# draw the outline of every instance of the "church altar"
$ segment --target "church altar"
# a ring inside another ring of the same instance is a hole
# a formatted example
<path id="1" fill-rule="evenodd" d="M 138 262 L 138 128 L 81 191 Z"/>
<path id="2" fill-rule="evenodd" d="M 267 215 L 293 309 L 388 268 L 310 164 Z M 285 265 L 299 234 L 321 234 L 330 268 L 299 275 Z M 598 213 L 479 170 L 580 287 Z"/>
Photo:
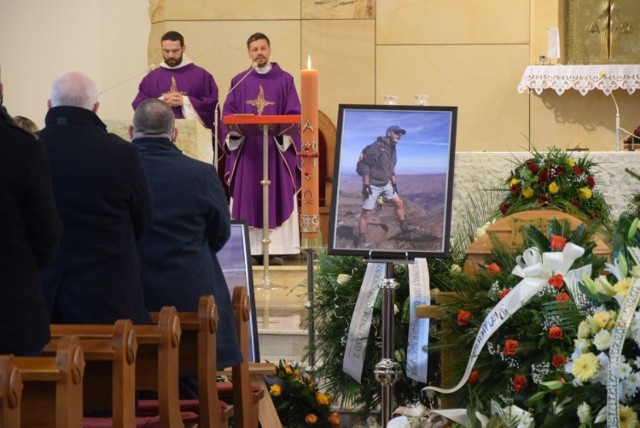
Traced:
<path id="1" fill-rule="evenodd" d="M 455 231 L 457 213 L 460 213 L 464 201 L 469 193 L 473 194 L 494 189 L 506 188 L 503 182 L 508 176 L 508 172 L 515 167 L 516 162 L 521 162 L 532 156 L 530 152 L 457 152 L 455 160 L 452 217 L 452 232 Z M 587 156 L 599 165 L 594 169 L 596 184 L 596 189 L 602 192 L 606 200 L 612 207 L 612 216 L 615 220 L 625 209 L 628 198 L 640 192 L 640 182 L 625 172 L 624 168 L 629 168 L 635 172 L 640 174 L 640 151 L 614 151 L 590 152 L 583 152 L 574 152 L 573 156 L 577 158 Z"/>
<path id="2" fill-rule="evenodd" d="M 546 89 L 553 89 L 559 96 L 569 89 L 575 89 L 583 96 L 592 90 L 601 90 L 605 95 L 609 95 L 614 90 L 621 89 L 626 90 L 631 96 L 640 86 L 640 65 L 631 64 L 609 65 L 530 65 L 526 69 L 517 88 L 519 93 L 532 89 L 539 95 Z"/>

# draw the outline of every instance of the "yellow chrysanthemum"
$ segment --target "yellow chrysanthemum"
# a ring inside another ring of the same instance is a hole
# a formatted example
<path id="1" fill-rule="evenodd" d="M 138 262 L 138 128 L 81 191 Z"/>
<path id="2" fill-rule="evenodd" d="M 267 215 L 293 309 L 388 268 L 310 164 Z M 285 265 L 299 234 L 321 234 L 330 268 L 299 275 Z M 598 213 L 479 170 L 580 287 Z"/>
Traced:
<path id="1" fill-rule="evenodd" d="M 634 428 L 638 427 L 638 423 L 639 423 L 637 415 L 629 406 L 619 405 L 620 428 Z"/>
<path id="2" fill-rule="evenodd" d="M 578 194 L 580 199 L 584 201 L 585 201 L 591 198 L 592 196 L 592 190 L 588 187 L 583 187 L 579 189 Z"/>
<path id="3" fill-rule="evenodd" d="M 534 194 L 534 190 L 530 187 L 528 187 L 522 190 L 522 195 L 526 198 L 531 198 Z"/>
<path id="4" fill-rule="evenodd" d="M 316 392 L 316 396 L 315 397 L 318 404 L 323 405 L 329 405 L 330 403 L 329 396 L 321 392 Z"/>
<path id="5" fill-rule="evenodd" d="M 626 295 L 632 283 L 632 278 L 627 277 L 622 279 L 622 280 L 615 284 L 613 288 L 615 293 L 618 294 Z"/>
<path id="6" fill-rule="evenodd" d="M 280 386 L 276 384 L 274 384 L 270 386 L 269 391 L 270 395 L 275 397 L 279 397 L 282 393 L 282 390 Z"/>
<path id="7" fill-rule="evenodd" d="M 548 189 L 551 194 L 556 194 L 558 193 L 560 189 L 559 185 L 555 182 L 553 182 L 549 185 Z"/>
<path id="8" fill-rule="evenodd" d="M 512 178 L 509 185 L 514 186 L 520 183 L 521 181 L 520 179 L 516 178 Z"/>
<path id="9" fill-rule="evenodd" d="M 598 312 L 594 314 L 593 314 L 592 318 L 596 326 L 600 328 L 601 329 L 606 327 L 610 321 L 611 319 L 611 315 L 610 313 L 606 311 L 601 311 L 603 312 Z"/>
<path id="10" fill-rule="evenodd" d="M 571 157 L 568 158 L 568 163 L 571 167 L 575 166 L 575 160 Z"/>
<path id="11" fill-rule="evenodd" d="M 574 361 L 572 371 L 573 375 L 577 377 L 580 381 L 584 382 L 588 381 L 597 375 L 600 365 L 598 360 L 596 356 L 592 353 L 584 353 L 579 358 Z"/>

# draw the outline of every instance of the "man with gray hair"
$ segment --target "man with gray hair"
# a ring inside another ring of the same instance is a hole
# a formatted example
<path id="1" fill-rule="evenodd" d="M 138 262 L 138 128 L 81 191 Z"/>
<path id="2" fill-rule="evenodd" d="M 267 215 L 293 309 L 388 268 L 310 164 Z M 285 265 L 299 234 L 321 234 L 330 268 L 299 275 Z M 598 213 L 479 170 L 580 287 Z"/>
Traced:
<path id="1" fill-rule="evenodd" d="M 162 306 L 173 305 L 180 311 L 197 311 L 200 295 L 214 294 L 220 317 L 217 339 L 217 355 L 218 369 L 239 363 L 242 357 L 238 346 L 229 291 L 216 255 L 230 237 L 230 216 L 222 186 L 213 165 L 183 155 L 174 144 L 177 134 L 174 124 L 174 116 L 169 105 L 161 100 L 152 98 L 143 101 L 136 109 L 130 131 L 133 145 L 138 148 L 142 164 L 149 183 L 154 204 L 154 217 L 151 227 L 138 243 L 138 247 L 142 265 L 142 278 L 145 302 L 149 311 L 158 311 Z"/>
<path id="2" fill-rule="evenodd" d="M 98 108 L 97 87 L 90 78 L 80 72 L 68 72 L 53 81 L 44 128 L 38 135 L 44 140 L 50 165 L 54 195 L 64 228 L 62 243 L 57 255 L 42 271 L 43 287 L 52 323 L 113 323 L 118 319 L 129 318 L 135 323 L 143 323 L 152 321 L 144 304 L 136 242 L 147 229 L 151 221 L 152 207 L 148 185 L 135 147 L 123 139 L 107 132 L 106 126 L 96 114 Z"/>

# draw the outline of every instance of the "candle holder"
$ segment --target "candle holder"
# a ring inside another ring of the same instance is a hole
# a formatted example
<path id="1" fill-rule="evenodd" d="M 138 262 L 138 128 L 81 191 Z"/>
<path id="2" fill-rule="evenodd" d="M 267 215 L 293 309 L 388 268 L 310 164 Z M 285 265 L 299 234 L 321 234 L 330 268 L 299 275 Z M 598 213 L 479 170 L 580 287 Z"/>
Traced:
<path id="1" fill-rule="evenodd" d="M 540 55 L 539 58 L 539 63 L 542 65 L 546 65 L 547 61 L 547 56 L 545 55 Z"/>
<path id="2" fill-rule="evenodd" d="M 393 95 L 385 95 L 384 98 L 384 104 L 387 105 L 396 105 L 397 103 L 397 96 Z"/>
<path id="3" fill-rule="evenodd" d="M 418 106 L 427 106 L 428 104 L 428 96 L 424 94 L 419 94 L 415 95 L 415 104 Z"/>

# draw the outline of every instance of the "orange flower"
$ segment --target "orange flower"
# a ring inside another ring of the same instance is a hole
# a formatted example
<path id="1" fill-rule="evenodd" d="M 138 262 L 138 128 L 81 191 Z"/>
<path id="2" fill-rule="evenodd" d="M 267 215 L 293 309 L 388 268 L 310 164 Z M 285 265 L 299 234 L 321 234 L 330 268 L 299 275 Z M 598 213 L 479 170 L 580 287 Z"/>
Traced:
<path id="1" fill-rule="evenodd" d="M 513 384 L 514 388 L 516 392 L 518 392 L 527 385 L 527 381 L 525 376 L 517 373 L 514 375 Z"/>
<path id="2" fill-rule="evenodd" d="M 517 340 L 509 339 L 507 339 L 504 346 L 503 351 L 504 354 L 510 356 L 514 356 L 516 355 L 519 344 Z"/>
<path id="3" fill-rule="evenodd" d="M 327 394 L 321 393 L 323 392 L 317 391 L 315 397 L 318 404 L 323 405 L 329 405 L 330 403 L 330 398 Z"/>
<path id="4" fill-rule="evenodd" d="M 556 274 L 548 280 L 548 284 L 558 290 L 562 288 L 564 283 L 564 279 L 562 274 Z"/>
<path id="5" fill-rule="evenodd" d="M 509 290 L 511 289 L 505 288 L 501 290 L 498 295 L 499 298 L 502 299 L 511 291 Z"/>
<path id="6" fill-rule="evenodd" d="M 477 383 L 479 379 L 480 375 L 478 370 L 473 370 L 470 374 L 468 379 L 468 383 L 471 385 L 473 385 Z"/>
<path id="7" fill-rule="evenodd" d="M 548 338 L 554 340 L 560 340 L 564 338 L 563 329 L 562 331 L 561 327 L 553 325 L 549 330 L 548 333 Z"/>
<path id="8" fill-rule="evenodd" d="M 565 292 L 561 292 L 556 296 L 556 300 L 560 302 L 566 301 L 570 301 L 571 299 L 569 295 Z"/>
<path id="9" fill-rule="evenodd" d="M 555 251 L 562 251 L 567 242 L 565 237 L 558 235 L 553 235 L 551 238 L 551 243 L 550 241 L 551 248 Z"/>
<path id="10" fill-rule="evenodd" d="M 501 268 L 500 267 L 497 263 L 493 262 L 487 268 L 487 273 L 490 275 L 495 275 L 501 272 Z"/>
<path id="11" fill-rule="evenodd" d="M 457 322 L 458 326 L 463 327 L 464 327 L 468 326 L 472 317 L 472 313 L 469 311 L 462 309 L 458 312 L 457 318 Z"/>
<path id="12" fill-rule="evenodd" d="M 308 425 L 312 425 L 316 424 L 318 420 L 318 416 L 312 413 L 309 413 L 305 418 L 305 423 Z"/>
<path id="13" fill-rule="evenodd" d="M 565 365 L 567 361 L 567 357 L 561 354 L 555 354 L 552 358 L 552 363 L 551 363 L 554 368 L 558 368 Z"/>
<path id="14" fill-rule="evenodd" d="M 340 426 L 341 422 L 341 417 L 339 413 L 335 412 L 329 415 L 328 420 L 331 426 Z"/>

